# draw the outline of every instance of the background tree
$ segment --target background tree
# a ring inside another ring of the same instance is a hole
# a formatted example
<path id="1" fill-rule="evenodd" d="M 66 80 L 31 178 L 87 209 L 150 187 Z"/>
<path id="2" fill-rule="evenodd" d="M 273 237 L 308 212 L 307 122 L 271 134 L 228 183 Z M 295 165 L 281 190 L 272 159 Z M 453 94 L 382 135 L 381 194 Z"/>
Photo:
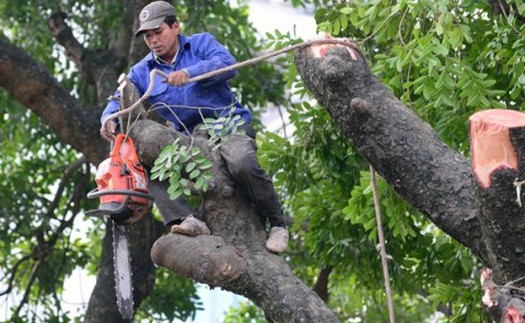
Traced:
<path id="1" fill-rule="evenodd" d="M 68 315 L 61 310 L 59 297 L 64 279 L 75 267 L 87 267 L 98 272 L 98 281 L 85 318 L 118 318 L 113 302 L 100 297 L 112 294 L 112 272 L 107 259 L 108 237 L 102 244 L 102 223 L 95 219 L 76 219 L 80 211 L 95 205 L 83 197 L 92 184 L 89 165 L 98 163 L 107 153 L 106 144 L 98 137 L 98 118 L 106 97 L 114 91 L 117 76 L 145 53 L 140 41 L 131 37 L 135 17 L 144 3 L 114 1 L 101 4 L 78 1 L 49 5 L 34 1 L 15 5 L 2 1 L 1 6 L 3 34 L 0 39 L 0 86 L 4 89 L 0 132 L 2 141 L 1 180 L 2 249 L 5 295 L 15 291 L 24 297 L 13 308 L 12 319 L 32 320 L 67 319 Z M 320 29 L 336 35 L 357 38 L 375 74 L 398 97 L 436 130 L 447 145 L 468 156 L 467 117 L 480 108 L 507 107 L 517 109 L 521 108 L 525 81 L 523 77 L 523 27 L 519 20 L 525 10 L 522 1 L 509 1 L 493 16 L 489 3 L 441 1 L 437 3 L 400 1 L 395 3 L 372 1 L 365 4 L 337 4 L 317 2 L 316 18 Z M 293 219 L 294 245 L 286 258 L 297 276 L 317 291 L 342 320 L 357 317 L 365 321 L 386 320 L 380 263 L 376 249 L 376 231 L 366 162 L 350 146 L 324 109 L 305 101 L 289 107 L 291 119 L 296 128 L 293 143 L 268 133 L 260 137 L 261 160 L 274 175 L 289 214 Z M 479 264 L 472 254 L 399 198 L 385 182 L 380 181 L 382 211 L 386 218 L 389 263 L 394 285 L 398 320 L 419 321 L 429 317 L 437 308 L 458 321 L 487 319 L 480 306 L 481 291 L 478 286 Z M 232 9 L 224 3 L 198 1 L 180 3 L 181 20 L 186 22 L 185 31 L 211 31 L 241 60 L 253 56 L 261 49 L 251 27 L 246 23 L 246 8 Z M 157 275 L 157 285 L 152 295 L 154 269 L 149 261 L 136 267 L 136 299 L 141 305 L 138 316 L 154 319 L 192 316 L 195 309 L 195 290 L 191 282 L 164 271 Z M 239 71 L 235 84 L 242 96 L 243 102 L 254 109 L 268 101 L 282 104 L 284 88 L 306 96 L 307 90 L 297 79 L 293 65 L 282 81 L 268 64 Z M 149 259 L 149 247 L 161 231 L 154 221 L 144 221 L 136 232 L 151 232 L 134 239 L 135 259 Z M 279 47 L 295 40 L 292 35 L 267 35 Z M 80 226 L 91 240 L 77 238 L 74 232 Z M 38 312 L 28 308 L 27 303 L 39 305 Z M 166 303 L 166 298 L 181 301 Z"/>

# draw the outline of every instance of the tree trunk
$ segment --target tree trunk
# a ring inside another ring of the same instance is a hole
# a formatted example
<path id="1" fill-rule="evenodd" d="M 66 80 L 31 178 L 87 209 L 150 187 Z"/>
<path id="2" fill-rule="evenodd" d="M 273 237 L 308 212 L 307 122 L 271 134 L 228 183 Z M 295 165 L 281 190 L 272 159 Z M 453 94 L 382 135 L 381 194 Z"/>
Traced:
<path id="1" fill-rule="evenodd" d="M 478 256 L 484 257 L 484 246 L 481 237 L 479 220 L 476 215 L 476 201 L 474 191 L 474 183 L 468 162 L 461 154 L 447 147 L 439 138 L 433 129 L 399 101 L 389 90 L 372 75 L 364 58 L 357 49 L 338 45 L 321 45 L 308 48 L 296 52 L 295 57 L 298 70 L 306 84 L 320 104 L 326 108 L 341 129 L 361 155 L 365 157 L 398 194 L 413 205 L 444 231 L 468 247 Z"/>

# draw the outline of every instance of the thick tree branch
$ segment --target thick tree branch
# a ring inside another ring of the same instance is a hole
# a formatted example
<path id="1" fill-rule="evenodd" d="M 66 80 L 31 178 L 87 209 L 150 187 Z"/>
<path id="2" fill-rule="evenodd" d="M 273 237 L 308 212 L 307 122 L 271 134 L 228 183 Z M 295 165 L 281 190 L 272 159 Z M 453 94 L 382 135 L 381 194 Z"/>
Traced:
<path id="1" fill-rule="evenodd" d="M 201 282 L 246 296 L 263 309 L 267 317 L 276 322 L 338 322 L 337 318 L 320 298 L 297 278 L 293 274 L 284 260 L 263 250 L 242 249 L 226 242 L 221 236 L 202 236 L 191 238 L 179 235 L 170 234 L 159 239 L 155 244 L 152 250 L 152 257 L 155 263 Z"/>
<path id="2" fill-rule="evenodd" d="M 74 36 L 72 31 L 65 21 L 67 17 L 65 13 L 61 12 L 52 15 L 48 21 L 48 26 L 52 34 L 56 39 L 58 43 L 64 47 L 69 58 L 71 58 L 86 80 L 95 86 L 97 102 L 105 105 L 106 99 L 113 93 L 116 86 L 115 81 L 126 65 L 127 60 L 125 56 L 116 55 L 112 49 L 106 50 L 90 51 L 84 48 Z M 111 61 L 111 65 L 106 63 Z"/>
<path id="3" fill-rule="evenodd" d="M 126 7 L 126 14 L 122 24 L 121 32 L 118 39 L 122 38 L 128 41 L 129 52 L 124 54 L 127 54 L 129 64 L 134 64 L 144 57 L 149 51 L 142 38 L 143 37 L 133 37 L 134 33 L 139 27 L 139 14 L 142 8 L 150 2 L 150 0 L 130 0 Z M 121 49 L 126 50 L 123 46 Z"/>
<path id="4" fill-rule="evenodd" d="M 293 274 L 283 259 L 267 252 L 264 246 L 267 238 L 263 223 L 243 192 L 232 180 L 219 154 L 210 151 L 205 134 L 197 131 L 192 135 L 196 136 L 194 145 L 199 146 L 213 161 L 212 171 L 215 176 L 208 191 L 202 194 L 203 199 L 201 216 L 205 219 L 212 232 L 212 236 L 201 236 L 194 238 L 170 234 L 159 239 L 152 250 L 152 258 L 156 264 L 176 271 L 195 280 L 228 290 L 247 297 L 263 309 L 268 317 L 278 322 L 336 322 L 337 318 L 321 299 L 298 279 Z M 131 134 L 136 143 L 138 152 L 143 163 L 150 165 L 158 155 L 163 146 L 171 143 L 178 134 L 159 124 L 149 120 L 140 120 L 133 128 Z M 170 203 L 166 199 L 159 203 Z"/>
<path id="5" fill-rule="evenodd" d="M 125 46 L 119 48 L 119 55 L 115 55 L 111 49 L 97 52 L 88 51 L 75 39 L 62 14 L 52 15 L 49 25 L 51 32 L 57 37 L 57 41 L 65 47 L 69 57 L 73 60 L 84 78 L 95 85 L 98 106 L 80 106 L 77 102 L 42 65 L 5 39 L 0 40 L 0 87 L 4 88 L 9 94 L 27 108 L 32 111 L 64 142 L 85 155 L 89 163 L 96 164 L 107 157 L 107 143 L 101 139 L 98 130 L 100 126 L 99 117 L 106 98 L 113 93 L 117 84 L 116 79 L 123 69 L 126 61 L 121 52 L 126 51 Z M 152 289 L 154 278 L 154 267 L 148 256 L 143 256 L 148 253 L 153 242 L 159 233 L 151 228 L 156 227 L 158 222 L 148 226 L 136 226 L 132 232 L 140 231 L 135 238 L 134 245 L 135 259 L 134 266 L 136 281 L 134 293 L 137 306 Z M 98 305 L 89 308 L 86 317 L 88 321 L 101 322 L 106 318 L 110 322 L 116 322 L 111 316 L 98 310 L 109 306 L 116 313 L 115 302 L 103 302 L 105 295 L 114 295 L 114 287 L 103 278 L 112 278 L 113 274 L 112 269 L 105 270 L 111 265 L 110 257 L 101 260 L 100 287 L 90 300 Z M 137 19 L 138 12 L 129 13 Z M 136 43 L 144 46 L 139 38 Z"/>
<path id="6" fill-rule="evenodd" d="M 462 155 L 444 145 L 432 128 L 417 117 L 411 110 L 406 107 L 372 75 L 363 56 L 349 48 L 331 45 L 322 45 L 297 51 L 295 57 L 299 72 L 315 97 L 328 111 L 362 156 L 366 157 L 376 170 L 385 178 L 398 194 L 417 208 L 439 227 L 451 236 L 469 248 L 477 255 L 486 261 L 480 230 L 480 224 L 476 214 L 476 204 L 473 180 L 468 163 Z"/>
<path id="7" fill-rule="evenodd" d="M 61 45 L 65 48 L 67 55 L 77 66 L 81 66 L 83 62 L 86 50 L 78 41 L 74 36 L 72 31 L 69 27 L 65 22 L 65 20 L 67 17 L 66 13 L 62 12 L 52 14 L 48 21 L 48 26 L 50 31 L 53 36 L 58 42 Z"/>
<path id="8" fill-rule="evenodd" d="M 523 276 L 525 269 L 525 221 L 518 220 L 525 212 L 521 200 L 525 198 L 525 194 L 517 184 L 522 181 L 525 175 L 525 114 L 517 111 L 509 110 L 485 110 L 470 116 L 472 163 L 477 180 L 476 192 L 478 199 L 479 218 L 482 224 L 483 235 L 487 246 L 487 254 L 490 260 L 488 266 L 493 270 L 495 283 L 504 284 Z"/>
<path id="9" fill-rule="evenodd" d="M 154 262 L 183 275 L 213 286 L 226 286 L 228 282 L 236 279 L 246 272 L 247 263 L 243 256 L 230 244 L 226 243 L 222 237 L 213 235 L 211 236 L 200 236 L 192 238 L 176 234 L 169 234 L 155 243 L 151 251 L 152 257 Z"/>
<path id="10" fill-rule="evenodd" d="M 0 86 L 22 104 L 32 111 L 66 143 L 84 154 L 89 161 L 96 163 L 101 160 L 105 155 L 106 146 L 98 134 L 98 129 L 100 109 L 95 107 L 81 107 L 46 69 L 23 51 L 5 40 L 0 39 Z"/>

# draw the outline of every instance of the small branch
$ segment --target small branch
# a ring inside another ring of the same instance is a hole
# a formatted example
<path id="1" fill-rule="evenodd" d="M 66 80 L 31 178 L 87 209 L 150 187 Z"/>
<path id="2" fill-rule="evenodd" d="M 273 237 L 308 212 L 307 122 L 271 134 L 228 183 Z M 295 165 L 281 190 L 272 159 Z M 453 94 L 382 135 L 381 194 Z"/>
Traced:
<path id="1" fill-rule="evenodd" d="M 60 182 L 56 192 L 55 196 L 46 213 L 45 217 L 49 219 L 51 217 L 59 203 L 66 186 L 69 182 L 74 174 L 77 170 L 79 168 L 86 162 L 86 158 L 83 156 L 76 161 L 67 168 Z"/>
<path id="2" fill-rule="evenodd" d="M 59 44 L 63 46 L 66 50 L 67 55 L 75 62 L 77 66 L 82 66 L 82 65 L 86 51 L 85 49 L 78 41 L 74 36 L 72 31 L 70 27 L 66 24 L 65 20 L 67 17 L 66 13 L 62 12 L 58 12 L 51 15 L 48 21 L 48 27 L 52 34 L 57 40 Z"/>
<path id="3" fill-rule="evenodd" d="M 42 264 L 42 259 L 39 259 L 33 267 L 32 271 L 23 296 L 22 300 L 16 309 L 14 317 L 18 317 L 21 309 L 28 302 L 29 298 L 29 294 L 33 284 L 36 279 L 37 274 Z"/>
<path id="4" fill-rule="evenodd" d="M 282 112 L 280 106 L 276 106 L 277 109 L 282 123 L 283 135 L 285 139 L 288 139 L 286 128 L 287 125 Z"/>
<path id="5" fill-rule="evenodd" d="M 19 259 L 13 267 L 9 274 L 9 281 L 7 284 L 7 288 L 2 292 L 0 292 L 0 296 L 3 296 L 10 293 L 12 290 L 17 271 L 19 266 L 26 261 L 32 259 L 33 255 L 31 253 L 30 255 L 26 255 Z M 2 281 L 8 276 L 6 275 L 0 280 Z"/>

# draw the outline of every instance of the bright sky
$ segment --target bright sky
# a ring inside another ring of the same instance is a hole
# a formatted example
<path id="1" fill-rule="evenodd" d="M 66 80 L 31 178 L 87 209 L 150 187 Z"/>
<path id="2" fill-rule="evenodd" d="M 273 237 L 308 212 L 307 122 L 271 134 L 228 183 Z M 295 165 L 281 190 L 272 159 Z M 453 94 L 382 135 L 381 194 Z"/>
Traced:
<path id="1" fill-rule="evenodd" d="M 301 8 L 293 8 L 289 3 L 282 0 L 252 0 L 250 3 L 250 20 L 263 36 L 268 32 L 273 34 L 275 29 L 279 29 L 283 34 L 289 31 L 293 36 L 294 26 L 297 35 L 305 40 L 307 40 L 316 36 L 316 26 L 312 11 L 307 9 Z"/>

